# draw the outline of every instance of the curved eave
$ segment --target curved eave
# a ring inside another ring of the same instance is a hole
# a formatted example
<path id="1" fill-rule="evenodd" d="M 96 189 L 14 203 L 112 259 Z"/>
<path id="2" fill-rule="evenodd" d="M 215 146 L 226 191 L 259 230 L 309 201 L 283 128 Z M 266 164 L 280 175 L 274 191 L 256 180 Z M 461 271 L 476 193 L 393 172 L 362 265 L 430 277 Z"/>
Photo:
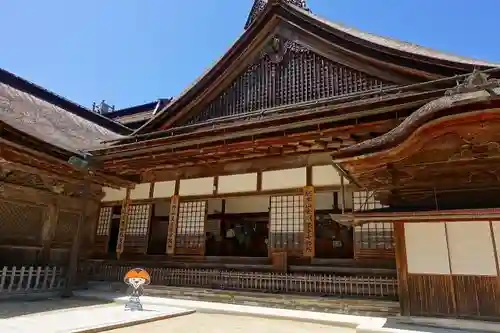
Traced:
<path id="1" fill-rule="evenodd" d="M 368 162 L 368 161 L 391 152 L 395 160 L 404 149 L 401 147 L 406 147 L 405 154 L 408 154 L 411 149 L 409 142 L 413 142 L 419 138 L 425 136 L 425 132 L 430 128 L 443 125 L 440 123 L 451 117 L 485 117 L 488 113 L 484 114 L 481 110 L 490 109 L 496 105 L 500 105 L 500 87 L 489 90 L 487 89 L 477 91 L 446 96 L 440 98 L 428 103 L 420 108 L 407 118 L 397 127 L 383 135 L 343 149 L 331 154 L 333 161 L 342 165 L 354 162 Z"/>

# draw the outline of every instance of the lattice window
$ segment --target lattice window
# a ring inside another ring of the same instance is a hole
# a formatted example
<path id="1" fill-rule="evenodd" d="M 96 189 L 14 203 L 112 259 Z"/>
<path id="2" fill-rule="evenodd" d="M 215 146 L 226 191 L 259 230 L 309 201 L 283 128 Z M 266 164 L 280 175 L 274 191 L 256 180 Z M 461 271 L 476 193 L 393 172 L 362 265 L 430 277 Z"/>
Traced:
<path id="1" fill-rule="evenodd" d="M 21 240 L 26 241 L 28 240 L 34 243 L 38 243 L 40 239 L 45 208 L 41 206 L 29 205 L 2 200 L 0 200 L 0 240 Z"/>
<path id="2" fill-rule="evenodd" d="M 302 250 L 303 246 L 304 230 L 304 203 L 302 195 L 289 195 L 285 196 L 272 196 L 270 199 L 270 232 L 269 247 L 277 249 L 285 249 Z"/>
<path id="3" fill-rule="evenodd" d="M 54 237 L 54 243 L 59 244 L 63 244 L 67 245 L 73 242 L 75 232 L 80 218 L 80 214 L 73 212 L 66 211 L 60 210 L 58 215 L 58 219 Z"/>
<path id="4" fill-rule="evenodd" d="M 375 193 L 372 191 L 360 191 L 356 192 L 353 192 L 353 211 L 365 211 L 383 208 L 388 206 L 382 205 L 379 201 L 375 199 Z"/>
<path id="5" fill-rule="evenodd" d="M 207 201 L 190 201 L 188 202 L 181 202 L 179 205 L 179 211 L 176 236 L 176 247 L 187 248 L 200 248 L 204 243 L 205 223 L 207 216 Z"/>
<path id="6" fill-rule="evenodd" d="M 96 233 L 97 236 L 105 236 L 109 235 L 109 231 L 112 217 L 113 207 L 102 207 L 100 210 L 97 224 Z"/>
<path id="7" fill-rule="evenodd" d="M 151 205 L 147 204 L 143 204 L 141 205 L 130 205 L 128 209 L 127 224 L 126 231 L 126 235 L 136 236 L 140 236 L 147 235 L 149 226 L 151 207 Z"/>
<path id="8" fill-rule="evenodd" d="M 357 248 L 364 249 L 393 249 L 394 247 L 393 223 L 385 222 L 369 222 L 371 223 L 366 223 L 360 226 L 355 226 L 355 237 Z"/>
<path id="9" fill-rule="evenodd" d="M 333 62 L 300 46 L 295 43 L 285 42 L 289 50 L 282 61 L 278 63 L 272 62 L 268 55 L 263 55 L 258 62 L 248 67 L 247 71 L 237 78 L 227 90 L 217 97 L 203 110 L 186 123 L 196 123 L 219 117 L 242 114 L 263 109 L 349 94 L 358 92 L 374 90 L 393 85 L 366 74 Z"/>

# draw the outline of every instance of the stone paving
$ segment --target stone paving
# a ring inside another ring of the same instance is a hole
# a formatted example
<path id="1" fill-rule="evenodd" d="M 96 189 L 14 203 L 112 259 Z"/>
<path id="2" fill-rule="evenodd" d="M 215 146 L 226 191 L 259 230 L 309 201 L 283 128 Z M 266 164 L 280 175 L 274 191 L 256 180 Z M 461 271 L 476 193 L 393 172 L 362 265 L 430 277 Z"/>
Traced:
<path id="1" fill-rule="evenodd" d="M 146 311 L 125 311 L 123 305 L 114 303 L 100 304 L 96 301 L 73 299 L 69 300 L 55 299 L 54 300 L 31 302 L 2 302 L 0 306 L 2 316 L 0 320 L 0 333 L 7 333 L 30 333 L 35 332 L 39 333 L 88 332 L 99 332 L 111 328 L 169 318 L 176 316 L 190 314 L 195 311 L 172 307 L 151 305 L 147 307 Z"/>
<path id="2" fill-rule="evenodd" d="M 136 326 L 107 331 L 109 333 L 132 333 L 137 331 L 151 333 L 163 333 L 167 332 L 184 333 L 220 333 L 224 332 L 231 333 L 302 333 L 353 333 L 357 330 L 351 328 L 335 327 L 328 325 L 279 319 L 258 318 L 245 316 L 220 314 L 195 313 L 191 315 L 153 322 Z"/>

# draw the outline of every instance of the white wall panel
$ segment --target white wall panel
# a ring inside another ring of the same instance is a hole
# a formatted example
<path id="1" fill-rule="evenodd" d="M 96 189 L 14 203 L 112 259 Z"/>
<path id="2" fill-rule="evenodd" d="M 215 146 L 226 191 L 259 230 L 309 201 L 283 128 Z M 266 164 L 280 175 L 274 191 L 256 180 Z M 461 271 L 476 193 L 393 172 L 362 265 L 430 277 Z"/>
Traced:
<path id="1" fill-rule="evenodd" d="M 269 212 L 269 196 L 249 196 L 247 197 L 229 198 L 225 199 L 225 213 L 250 213 Z"/>
<path id="2" fill-rule="evenodd" d="M 496 250 L 497 256 L 497 263 L 500 263 L 500 221 L 492 221 L 492 229 L 494 237 Z"/>
<path id="3" fill-rule="evenodd" d="M 222 212 L 222 199 L 209 199 L 207 200 L 208 208 L 208 214 L 217 214 Z"/>
<path id="4" fill-rule="evenodd" d="M 262 177 L 262 189 L 265 190 L 286 189 L 291 188 L 300 188 L 306 186 L 306 168 L 296 168 L 294 169 L 289 169 L 263 172 Z"/>
<path id="5" fill-rule="evenodd" d="M 103 187 L 102 189 L 104 193 L 104 196 L 101 201 L 104 202 L 117 201 L 124 200 L 126 195 L 126 189 L 124 188 L 116 189 L 108 187 Z"/>
<path id="6" fill-rule="evenodd" d="M 341 182 L 339 172 L 331 165 L 326 165 L 322 166 L 312 166 L 312 182 L 313 186 L 325 186 L 340 185 Z"/>
<path id="7" fill-rule="evenodd" d="M 247 174 L 243 174 L 224 176 L 219 176 L 218 185 L 218 193 L 227 193 L 246 192 L 257 191 L 257 173 L 249 173 Z"/>
<path id="8" fill-rule="evenodd" d="M 174 195 L 175 191 L 175 181 L 163 181 L 161 182 L 156 182 L 154 186 L 153 197 L 154 198 L 169 198 Z"/>
<path id="9" fill-rule="evenodd" d="M 405 238 L 407 261 L 408 273 L 412 274 L 450 274 L 450 268 L 446 238 L 445 223 L 405 223 Z"/>
<path id="10" fill-rule="evenodd" d="M 149 198 L 151 183 L 143 183 L 141 184 L 137 184 L 134 189 L 131 190 L 130 195 L 130 199 L 134 200 L 147 199 Z"/>
<path id="11" fill-rule="evenodd" d="M 497 275 L 497 271 L 489 222 L 484 222 L 476 221 L 474 222 L 447 222 L 448 241 L 450 254 L 451 268 L 452 274 L 461 275 Z"/>
<path id="12" fill-rule="evenodd" d="M 320 192 L 315 194 L 315 198 L 316 210 L 330 210 L 334 208 L 334 192 Z"/>
<path id="13" fill-rule="evenodd" d="M 208 195 L 213 194 L 214 186 L 214 177 L 204 177 L 206 178 L 184 179 L 180 180 L 180 185 L 179 194 L 180 196 L 199 195 Z"/>

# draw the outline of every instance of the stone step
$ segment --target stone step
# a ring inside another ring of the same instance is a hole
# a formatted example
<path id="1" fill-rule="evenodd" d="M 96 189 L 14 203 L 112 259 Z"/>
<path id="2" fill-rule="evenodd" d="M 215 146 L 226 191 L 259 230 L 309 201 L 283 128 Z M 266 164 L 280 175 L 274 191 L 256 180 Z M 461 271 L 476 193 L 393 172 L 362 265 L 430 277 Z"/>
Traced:
<path id="1" fill-rule="evenodd" d="M 239 305 L 256 306 L 331 313 L 370 316 L 381 316 L 385 317 L 398 315 L 400 310 L 399 303 L 395 301 L 391 301 L 371 299 L 358 299 L 294 295 L 238 291 L 208 289 L 151 285 L 146 287 L 145 295 L 149 296 L 201 301 L 225 303 Z M 122 293 L 126 290 L 127 286 L 123 283 L 89 282 L 88 286 L 91 290 Z"/>

